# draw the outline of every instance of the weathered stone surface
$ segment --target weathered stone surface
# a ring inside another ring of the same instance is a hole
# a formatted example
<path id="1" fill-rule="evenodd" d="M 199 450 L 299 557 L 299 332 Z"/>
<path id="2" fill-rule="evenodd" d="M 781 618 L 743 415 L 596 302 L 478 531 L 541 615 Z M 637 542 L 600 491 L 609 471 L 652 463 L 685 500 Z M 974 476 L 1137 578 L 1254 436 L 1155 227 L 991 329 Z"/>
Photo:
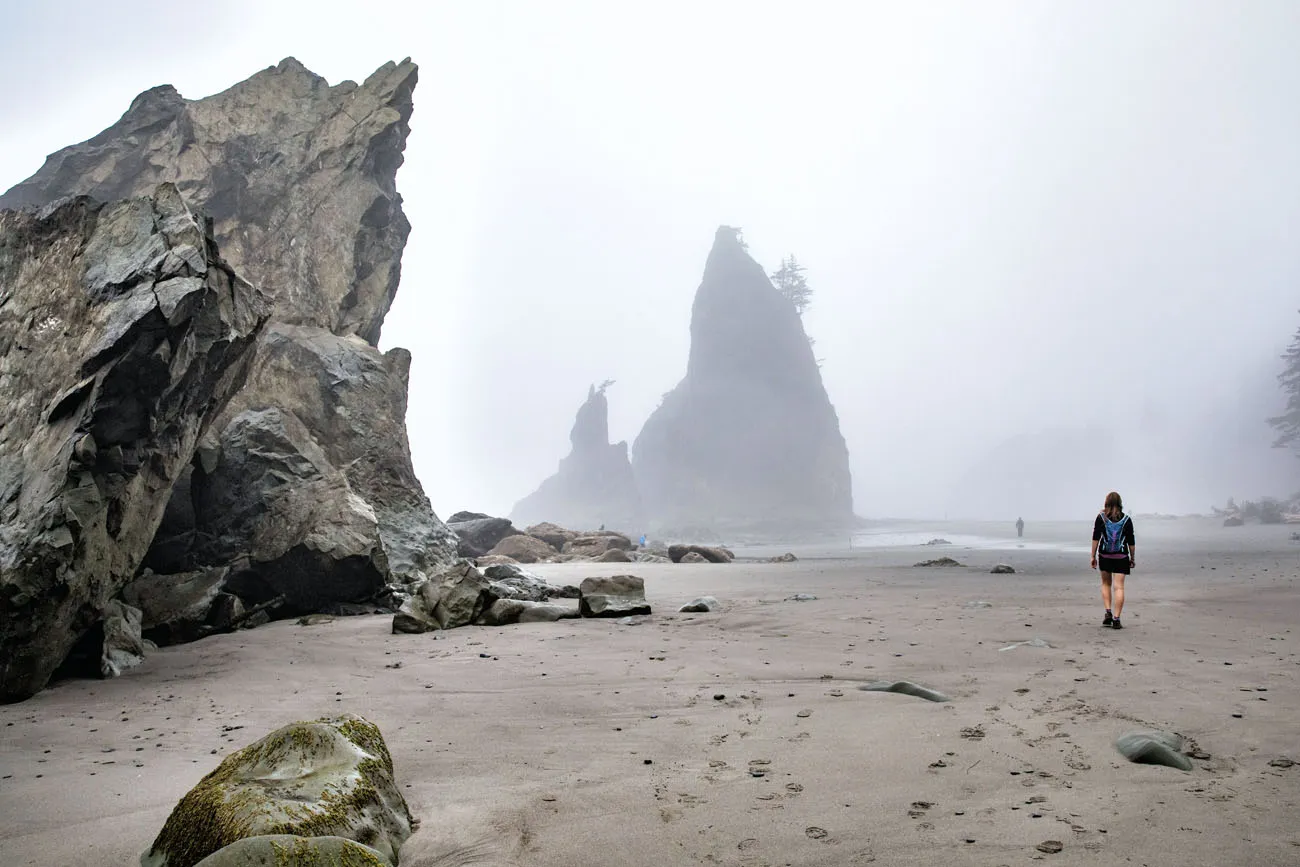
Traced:
<path id="1" fill-rule="evenodd" d="M 498 599 L 484 612 L 479 621 L 480 625 L 499 626 L 519 623 L 542 622 L 552 622 L 562 619 L 578 618 L 579 614 L 578 608 L 570 605 L 517 599 Z"/>
<path id="2" fill-rule="evenodd" d="M 565 544 L 579 535 L 576 531 L 570 530 L 550 522 L 543 522 L 526 527 L 525 533 L 545 542 L 557 551 L 562 550 Z"/>
<path id="3" fill-rule="evenodd" d="M 122 672 L 143 662 L 145 653 L 145 647 L 141 629 L 141 611 L 116 599 L 106 604 L 102 617 L 103 640 L 101 662 L 101 675 L 107 678 L 119 676 Z"/>
<path id="4" fill-rule="evenodd" d="M 670 545 L 668 552 L 669 559 L 675 562 L 699 562 L 697 561 L 684 561 L 683 558 L 692 553 L 699 555 L 706 561 L 714 563 L 730 563 L 734 558 L 733 553 L 728 549 L 716 546 L 686 545 Z"/>
<path id="5" fill-rule="evenodd" d="M 578 411 L 570 435 L 571 451 L 560 463 L 556 473 L 542 482 L 537 491 L 518 502 L 511 513 L 511 519 L 520 524 L 539 520 L 556 521 L 566 526 L 581 527 L 613 526 L 628 529 L 639 527 L 643 521 L 641 503 L 629 459 L 627 442 L 610 443 L 608 433 L 608 404 L 605 392 L 609 382 L 591 386 L 586 400 Z"/>
<path id="6" fill-rule="evenodd" d="M 652 609 L 645 598 L 643 578 L 627 575 L 608 577 L 591 577 L 583 580 L 580 586 L 579 608 L 582 617 L 620 617 L 650 614 Z"/>
<path id="7" fill-rule="evenodd" d="M 483 571 L 494 595 L 502 599 L 512 599 L 539 602 L 545 601 L 552 595 L 555 588 L 539 577 L 527 572 L 516 565 L 490 565 Z"/>
<path id="8" fill-rule="evenodd" d="M 449 521 L 447 527 L 458 536 L 458 556 L 475 558 L 484 556 L 506 537 L 520 534 L 509 519 L 486 516 L 465 519 L 460 521 Z"/>
<path id="9" fill-rule="evenodd" d="M 1015 574 L 1016 570 L 1012 566 L 1005 564 L 997 564 L 989 571 L 993 574 Z"/>
<path id="10" fill-rule="evenodd" d="M 353 713 L 337 717 L 290 724 L 227 757 L 178 803 L 149 850 L 141 857 L 141 867 L 190 867 L 241 839 L 271 834 L 342 837 L 364 842 L 392 865 L 397 863 L 400 847 L 411 834 L 412 816 L 394 780 L 393 762 L 378 727 Z"/>
<path id="11" fill-rule="evenodd" d="M 786 553 L 769 558 L 768 558 L 767 562 L 772 563 L 777 563 L 796 562 L 798 558 L 792 552 L 786 552 Z"/>
<path id="12" fill-rule="evenodd" d="M 619 548 L 610 548 L 595 558 L 595 562 L 612 563 L 616 562 L 621 563 L 633 562 L 627 551 Z"/>
<path id="13" fill-rule="evenodd" d="M 530 535 L 518 534 L 504 538 L 489 552 L 489 556 L 507 556 L 520 563 L 524 564 L 542 562 L 553 558 L 558 552 L 544 541 Z"/>
<path id="14" fill-rule="evenodd" d="M 676 562 L 686 564 L 694 564 L 707 563 L 711 562 L 701 554 L 695 551 L 688 551 L 680 556 Z"/>
<path id="15" fill-rule="evenodd" d="M 583 557 L 597 557 L 609 550 L 617 549 L 629 552 L 634 546 L 629 538 L 619 533 L 605 531 L 579 535 L 567 541 L 562 548 L 562 553 L 575 555 Z"/>
<path id="16" fill-rule="evenodd" d="M 484 556 L 473 558 L 477 566 L 484 568 L 496 565 L 518 565 L 519 562 L 510 557 L 499 555 L 484 555 Z"/>
<path id="17" fill-rule="evenodd" d="M 6 399 L 0 425 L 0 700 L 22 699 L 40 690 L 79 638 L 99 622 L 107 604 L 137 571 L 162 516 L 171 487 L 193 455 L 200 434 L 241 383 L 266 311 L 265 299 L 221 261 L 209 231 L 171 186 L 160 186 L 151 196 L 102 206 L 85 199 L 69 200 L 45 211 L 0 212 L 0 393 Z"/>
<path id="18" fill-rule="evenodd" d="M 1141 730 L 1127 732 L 1119 736 L 1115 743 L 1116 749 L 1130 761 L 1136 763 L 1161 765 L 1175 768 L 1184 771 L 1190 771 L 1194 767 L 1191 761 L 1183 752 L 1186 743 L 1179 733 L 1157 730 Z"/>
<path id="19" fill-rule="evenodd" d="M 231 596 L 223 591 L 230 568 L 220 567 L 175 575 L 159 575 L 147 570 L 123 589 L 121 596 L 126 603 L 140 609 L 142 616 L 142 629 L 145 636 L 162 646 L 196 640 L 208 631 L 225 627 L 230 621 L 221 619 L 222 614 L 230 612 L 233 606 L 218 604 Z"/>
<path id="20" fill-rule="evenodd" d="M 632 463 L 645 508 L 655 526 L 681 529 L 688 526 L 723 527 L 826 528 L 854 523 L 848 451 L 797 310 L 772 285 L 761 266 L 751 259 L 734 228 L 719 227 L 693 306 L 690 351 L 685 377 L 648 419 L 633 446 Z"/>
<path id="21" fill-rule="evenodd" d="M 342 837 L 330 836 L 261 835 L 242 839 L 223 848 L 203 859 L 196 867 L 393 867 L 377 850 Z"/>
<path id="22" fill-rule="evenodd" d="M 709 596 L 704 596 L 698 598 L 687 604 L 682 606 L 679 610 L 684 613 L 698 613 L 711 612 L 716 610 L 721 606 L 715 597 Z"/>
<path id="23" fill-rule="evenodd" d="M 249 380 L 212 428 L 209 449 L 194 473 L 181 476 L 147 565 L 161 574 L 233 563 L 247 551 L 219 550 L 218 542 L 236 539 L 208 524 L 223 517 L 195 510 L 191 484 L 216 470 L 230 446 L 231 424 L 244 413 L 276 410 L 295 419 L 308 434 L 291 442 L 307 450 L 283 457 L 314 466 L 322 478 L 289 476 L 273 502 L 254 502 L 274 489 L 254 479 L 242 493 L 229 473 L 223 483 L 226 497 L 247 507 L 244 530 L 286 542 L 286 526 L 300 537 L 287 548 L 301 565 L 322 571 L 322 587 L 307 596 L 350 605 L 331 598 L 331 587 L 357 587 L 359 561 L 367 556 L 355 537 L 372 512 L 384 579 L 411 586 L 454 559 L 456 539 L 435 516 L 413 473 L 404 423 L 410 355 L 403 349 L 381 354 L 375 347 L 399 282 L 401 254 L 410 230 L 394 183 L 405 145 L 417 72 L 413 63 L 386 64 L 360 85 L 348 81 L 332 87 L 291 58 L 217 95 L 190 102 L 166 85 L 141 95 L 117 123 L 92 139 L 54 154 L 37 174 L 0 197 L 0 206 L 48 202 L 73 193 L 108 200 L 148 190 L 161 179 L 175 183 L 187 201 L 213 215 L 216 237 L 235 270 L 271 295 L 273 324 L 259 341 Z M 189 247 L 179 246 L 164 259 L 163 269 L 179 269 L 195 258 Z M 324 483 L 329 503 L 314 511 L 302 507 Z M 272 567 L 264 560 L 252 564 L 254 576 L 264 580 Z M 113 280 L 109 269 L 94 280 Z"/>
<path id="24" fill-rule="evenodd" d="M 418 633 L 438 629 L 449 629 L 476 623 L 497 598 L 489 582 L 479 570 L 467 561 L 460 561 L 419 586 L 394 617 L 393 633 Z"/>

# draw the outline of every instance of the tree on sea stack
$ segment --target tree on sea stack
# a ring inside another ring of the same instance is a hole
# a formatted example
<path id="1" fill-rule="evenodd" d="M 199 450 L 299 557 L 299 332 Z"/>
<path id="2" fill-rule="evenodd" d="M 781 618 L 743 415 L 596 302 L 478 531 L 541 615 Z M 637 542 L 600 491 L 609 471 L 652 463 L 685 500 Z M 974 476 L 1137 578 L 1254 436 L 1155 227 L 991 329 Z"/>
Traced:
<path id="1" fill-rule="evenodd" d="M 1300 458 L 1300 329 L 1298 329 L 1290 345 L 1281 357 L 1284 362 L 1284 370 L 1277 378 L 1287 399 L 1285 411 L 1280 415 L 1268 419 L 1268 423 L 1279 433 L 1273 447 L 1290 448 Z"/>
<path id="2" fill-rule="evenodd" d="M 781 261 L 781 267 L 770 275 L 773 285 L 789 300 L 793 303 L 801 317 L 811 303 L 812 292 L 804 275 L 805 268 L 798 263 L 796 257 L 792 254 Z"/>

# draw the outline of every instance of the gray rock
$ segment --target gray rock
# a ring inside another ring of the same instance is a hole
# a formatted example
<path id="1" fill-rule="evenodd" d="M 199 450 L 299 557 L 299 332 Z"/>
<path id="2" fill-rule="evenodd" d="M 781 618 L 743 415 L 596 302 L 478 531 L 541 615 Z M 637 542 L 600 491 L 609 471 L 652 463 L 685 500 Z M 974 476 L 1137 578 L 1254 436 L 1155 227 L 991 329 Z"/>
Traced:
<path id="1" fill-rule="evenodd" d="M 580 586 L 579 607 L 582 617 L 620 617 L 651 614 L 651 608 L 645 598 L 643 578 L 627 575 L 607 577 L 591 577 L 584 579 Z"/>
<path id="2" fill-rule="evenodd" d="M 728 549 L 718 546 L 711 546 L 676 544 L 668 547 L 668 556 L 674 562 L 698 562 L 696 561 L 684 561 L 683 558 L 692 553 L 697 554 L 705 560 L 714 563 L 730 563 L 734 558 L 734 554 Z"/>
<path id="3" fill-rule="evenodd" d="M 552 595 L 554 589 L 544 580 L 514 565 L 492 565 L 483 570 L 494 595 L 501 599 L 511 599 L 538 602 L 544 602 Z"/>
<path id="4" fill-rule="evenodd" d="M 225 582 L 230 570 L 228 566 L 176 575 L 156 575 L 149 570 L 123 588 L 122 600 L 141 610 L 143 633 L 161 646 L 195 640 L 211 628 L 219 628 L 225 625 L 219 619 L 218 601 L 223 599 Z"/>
<path id="5" fill-rule="evenodd" d="M 0 212 L 0 392 L 6 399 L 0 440 L 0 701 L 23 699 L 40 690 L 77 641 L 100 622 L 106 607 L 137 571 L 163 515 L 169 492 L 194 454 L 200 435 L 241 383 L 266 312 L 265 299 L 222 262 L 204 220 L 186 206 L 173 186 L 163 185 L 148 197 L 103 206 L 80 198 L 41 211 Z M 204 272 L 159 296 L 160 268 L 169 250 L 192 247 Z"/>
<path id="6" fill-rule="evenodd" d="M 505 556 L 523 564 L 542 562 L 553 558 L 558 552 L 544 541 L 530 535 L 517 534 L 507 537 L 500 542 L 489 552 L 489 556 Z"/>
<path id="7" fill-rule="evenodd" d="M 768 558 L 767 562 L 772 563 L 779 563 L 796 562 L 798 558 L 793 553 L 787 552 L 786 553 L 769 558 Z"/>
<path id="8" fill-rule="evenodd" d="M 687 613 L 694 613 L 711 612 L 719 609 L 719 603 L 717 599 L 711 596 L 704 596 L 696 599 L 680 608 L 680 612 Z"/>
<path id="9" fill-rule="evenodd" d="M 695 551 L 689 551 L 679 557 L 676 562 L 687 564 L 701 564 L 710 562 L 705 556 Z"/>
<path id="10" fill-rule="evenodd" d="M 579 612 L 575 606 L 515 599 L 498 599 L 484 612 L 479 621 L 480 625 L 499 626 L 520 623 L 543 622 L 552 622 L 562 619 L 578 618 Z"/>
<path id="11" fill-rule="evenodd" d="M 383 580 L 411 585 L 455 559 L 456 537 L 436 518 L 412 470 L 404 423 L 410 355 L 400 348 L 381 354 L 375 347 L 398 284 L 401 254 L 410 229 L 394 184 L 409 128 L 416 68 L 408 61 L 386 64 L 360 85 L 348 81 L 332 87 L 291 58 L 220 94 L 189 102 L 168 86 L 141 94 L 119 121 L 92 140 L 53 154 L 37 174 L 0 197 L 0 206 L 48 202 L 73 193 L 109 200 L 150 190 L 161 180 L 174 181 L 189 202 L 211 214 L 217 241 L 237 272 L 270 293 L 274 323 L 257 346 L 252 375 L 212 428 L 212 446 L 199 464 L 210 474 L 226 454 L 228 426 L 243 413 L 276 410 L 300 423 L 317 447 L 290 459 L 313 463 L 324 481 L 291 474 L 275 503 L 263 503 L 264 521 L 245 511 L 244 528 L 287 544 L 293 568 L 343 573 L 325 580 L 320 590 L 295 596 L 329 599 L 334 588 L 373 584 L 368 573 L 378 567 Z M 233 562 L 248 551 L 215 551 L 218 541 L 232 542 L 222 514 L 193 510 L 186 477 L 176 489 L 148 563 L 158 573 L 180 573 Z M 171 246 L 158 261 L 160 311 L 183 316 L 203 259 L 202 244 L 191 239 Z M 94 291 L 109 291 L 131 261 L 160 254 L 157 247 L 134 242 L 87 274 Z M 255 478 L 241 493 L 230 476 L 221 482 L 231 502 L 248 505 L 272 489 Z M 368 512 L 375 524 L 361 534 L 377 538 L 382 557 L 369 557 L 358 538 Z M 263 580 L 285 564 L 254 560 L 251 579 Z M 318 511 L 305 508 L 323 485 L 327 500 Z M 317 541 L 328 547 L 309 554 Z"/>
<path id="12" fill-rule="evenodd" d="M 690 351 L 685 376 L 649 417 L 632 447 L 632 463 L 647 513 L 662 526 L 712 525 L 834 528 L 854 524 L 848 451 L 796 307 L 774 288 L 763 268 L 750 257 L 736 229 L 719 227 L 693 304 Z"/>
<path id="13" fill-rule="evenodd" d="M 196 867 L 392 867 L 392 863 L 377 851 L 356 841 L 334 836 L 261 835 L 242 839 L 222 848 L 200 861 Z"/>
<path id="14" fill-rule="evenodd" d="M 541 540 L 556 551 L 561 551 L 566 543 L 581 534 L 549 522 L 543 522 L 526 527 L 525 533 Z"/>
<path id="15" fill-rule="evenodd" d="M 1136 763 L 1162 765 L 1189 772 L 1193 767 L 1191 760 L 1182 752 L 1184 748 L 1184 739 L 1178 733 L 1155 730 L 1143 730 L 1124 733 L 1116 739 L 1115 745 L 1118 752 L 1130 761 Z"/>
<path id="16" fill-rule="evenodd" d="M 944 557 L 928 560 L 916 563 L 914 566 L 919 568 L 940 567 L 961 567 L 963 564 L 950 557 Z"/>
<path id="17" fill-rule="evenodd" d="M 621 533 L 611 532 L 598 532 L 581 534 L 567 541 L 562 548 L 562 553 L 595 558 L 611 550 L 630 551 L 634 546 L 630 539 Z"/>
<path id="18" fill-rule="evenodd" d="M 232 754 L 182 798 L 141 860 L 141 867 L 190 867 L 242 839 L 272 834 L 364 840 L 388 864 L 398 864 L 400 848 L 411 834 L 412 817 L 396 783 L 392 760 L 378 727 L 353 713 L 337 717 L 291 724 Z M 296 863 L 285 858 L 275 864 Z"/>
<path id="19" fill-rule="evenodd" d="M 610 548 L 595 558 L 595 562 L 610 563 L 627 563 L 632 562 L 632 558 L 627 551 L 619 548 Z"/>
<path id="20" fill-rule="evenodd" d="M 497 599 L 489 582 L 479 570 L 467 561 L 460 561 L 420 585 L 394 616 L 392 631 L 396 633 L 419 633 L 437 629 L 449 629 L 476 623 Z"/>
<path id="21" fill-rule="evenodd" d="M 520 534 L 509 519 L 485 516 L 472 518 L 460 521 L 449 521 L 447 525 L 458 537 L 458 556 L 475 558 L 484 556 L 506 537 Z"/>
<path id="22" fill-rule="evenodd" d="M 990 570 L 991 574 L 1015 574 L 1015 569 L 1009 565 L 1005 564 L 997 564 Z"/>
<path id="23" fill-rule="evenodd" d="M 141 631 L 141 611 L 118 600 L 112 600 L 105 606 L 102 623 L 103 635 L 103 645 L 101 661 L 101 675 L 107 678 L 119 676 L 122 672 L 143 662 L 146 650 Z"/>
<path id="24" fill-rule="evenodd" d="M 511 519 L 520 524 L 542 520 L 555 520 L 567 526 L 582 527 L 614 526 L 629 528 L 642 524 L 642 508 L 625 442 L 610 444 L 608 433 L 608 404 L 605 391 L 610 382 L 591 387 L 586 400 L 578 411 L 570 434 L 571 448 L 569 455 L 561 460 L 556 473 L 542 482 L 537 491 L 517 503 L 511 513 Z"/>
<path id="25" fill-rule="evenodd" d="M 631 558 L 633 562 L 644 563 L 668 563 L 672 561 L 666 556 L 646 551 L 640 551 L 631 553 Z"/>

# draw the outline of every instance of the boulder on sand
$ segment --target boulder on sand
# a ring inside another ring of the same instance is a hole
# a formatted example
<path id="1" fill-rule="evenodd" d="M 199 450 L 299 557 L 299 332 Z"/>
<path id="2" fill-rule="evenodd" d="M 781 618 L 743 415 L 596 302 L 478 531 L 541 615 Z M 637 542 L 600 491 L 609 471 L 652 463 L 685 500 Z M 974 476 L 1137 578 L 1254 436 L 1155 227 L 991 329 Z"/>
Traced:
<path id="1" fill-rule="evenodd" d="M 542 540 L 530 535 L 516 534 L 503 539 L 488 552 L 488 556 L 503 556 L 511 558 L 519 563 L 527 564 L 541 562 L 553 558 L 558 552 L 551 546 Z"/>
<path id="2" fill-rule="evenodd" d="M 549 522 L 531 525 L 525 529 L 526 534 L 542 540 L 557 551 L 561 551 L 567 542 L 577 537 L 579 533 Z"/>
<path id="3" fill-rule="evenodd" d="M 157 575 L 146 569 L 143 574 L 123 589 L 122 600 L 142 611 L 142 634 L 160 646 L 191 641 L 228 625 L 221 616 L 223 612 L 229 612 L 233 606 L 218 604 L 234 598 L 223 589 L 230 570 L 227 566 L 175 575 Z"/>
<path id="4" fill-rule="evenodd" d="M 628 552 L 619 548 L 610 548 L 595 558 L 595 562 L 612 563 L 625 563 L 632 562 L 632 559 Z"/>
<path id="5" fill-rule="evenodd" d="M 476 558 L 484 556 L 506 537 L 520 534 L 509 519 L 485 516 L 469 518 L 459 521 L 448 520 L 447 525 L 458 537 L 458 554 L 462 557 Z M 454 517 L 461 517 L 468 513 L 458 513 Z"/>
<path id="6" fill-rule="evenodd" d="M 499 626 L 519 623 L 542 622 L 553 622 L 560 619 L 577 618 L 580 613 L 575 606 L 554 603 L 502 598 L 495 601 L 483 614 L 477 623 L 487 626 Z"/>
<path id="7" fill-rule="evenodd" d="M 627 575 L 608 577 L 590 577 L 583 580 L 580 586 L 579 609 L 583 617 L 611 617 L 616 618 L 635 615 L 646 615 L 651 613 L 651 608 L 645 598 L 643 578 Z"/>
<path id="8" fill-rule="evenodd" d="M 141 867 L 193 867 L 209 856 L 239 840 L 269 834 L 342 837 L 364 843 L 391 864 L 396 864 L 401 846 L 411 834 L 412 816 L 394 780 L 394 765 L 380 731 L 373 723 L 351 713 L 336 717 L 290 724 L 227 757 L 180 800 L 149 849 L 141 858 Z"/>
<path id="9" fill-rule="evenodd" d="M 684 564 L 700 564 L 709 563 L 710 561 L 700 553 L 693 551 L 688 551 L 676 562 Z"/>
<path id="10" fill-rule="evenodd" d="M 582 534 L 566 542 L 562 549 L 562 553 L 594 558 L 610 550 L 630 551 L 634 546 L 629 538 L 620 533 L 604 531 L 604 532 Z"/>
<path id="11" fill-rule="evenodd" d="M 682 558 L 690 553 L 696 553 L 709 562 L 716 563 L 730 563 L 734 558 L 734 554 L 728 549 L 718 546 L 711 546 L 677 544 L 669 546 L 668 553 L 669 559 L 675 562 L 682 562 Z"/>
<path id="12" fill-rule="evenodd" d="M 719 602 L 715 597 L 709 596 L 704 596 L 698 598 L 687 604 L 682 606 L 679 611 L 685 613 L 702 613 L 715 611 L 719 606 Z"/>
<path id="13" fill-rule="evenodd" d="M 437 629 L 450 629 L 475 623 L 497 598 L 488 581 L 480 571 L 467 561 L 460 561 L 419 586 L 411 597 L 404 602 L 393 618 L 392 632 L 417 634 Z"/>

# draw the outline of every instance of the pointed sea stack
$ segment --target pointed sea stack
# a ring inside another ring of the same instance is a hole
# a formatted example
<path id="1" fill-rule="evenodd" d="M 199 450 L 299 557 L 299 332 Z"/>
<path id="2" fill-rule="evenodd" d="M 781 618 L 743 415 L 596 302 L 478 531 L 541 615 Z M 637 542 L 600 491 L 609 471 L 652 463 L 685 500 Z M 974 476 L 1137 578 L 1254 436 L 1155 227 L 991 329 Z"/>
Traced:
<path id="1" fill-rule="evenodd" d="M 548 522 L 579 529 L 594 529 L 602 526 L 634 533 L 638 531 L 642 518 L 641 504 L 628 455 L 627 442 L 610 443 L 608 435 L 608 404 L 605 392 L 608 382 L 598 387 L 591 385 L 586 401 L 579 409 L 570 435 L 571 453 L 560 462 L 558 471 L 543 482 L 537 491 L 520 501 L 511 513 L 511 521 L 519 526 Z"/>
<path id="2" fill-rule="evenodd" d="M 750 257 L 735 228 L 719 227 L 693 307 L 690 352 L 686 375 L 649 418 L 633 446 L 633 467 L 645 507 L 656 527 L 672 530 L 696 529 L 810 530 L 850 525 L 854 521 L 848 451 L 800 317 L 793 304 L 774 288 L 761 266 Z"/>

